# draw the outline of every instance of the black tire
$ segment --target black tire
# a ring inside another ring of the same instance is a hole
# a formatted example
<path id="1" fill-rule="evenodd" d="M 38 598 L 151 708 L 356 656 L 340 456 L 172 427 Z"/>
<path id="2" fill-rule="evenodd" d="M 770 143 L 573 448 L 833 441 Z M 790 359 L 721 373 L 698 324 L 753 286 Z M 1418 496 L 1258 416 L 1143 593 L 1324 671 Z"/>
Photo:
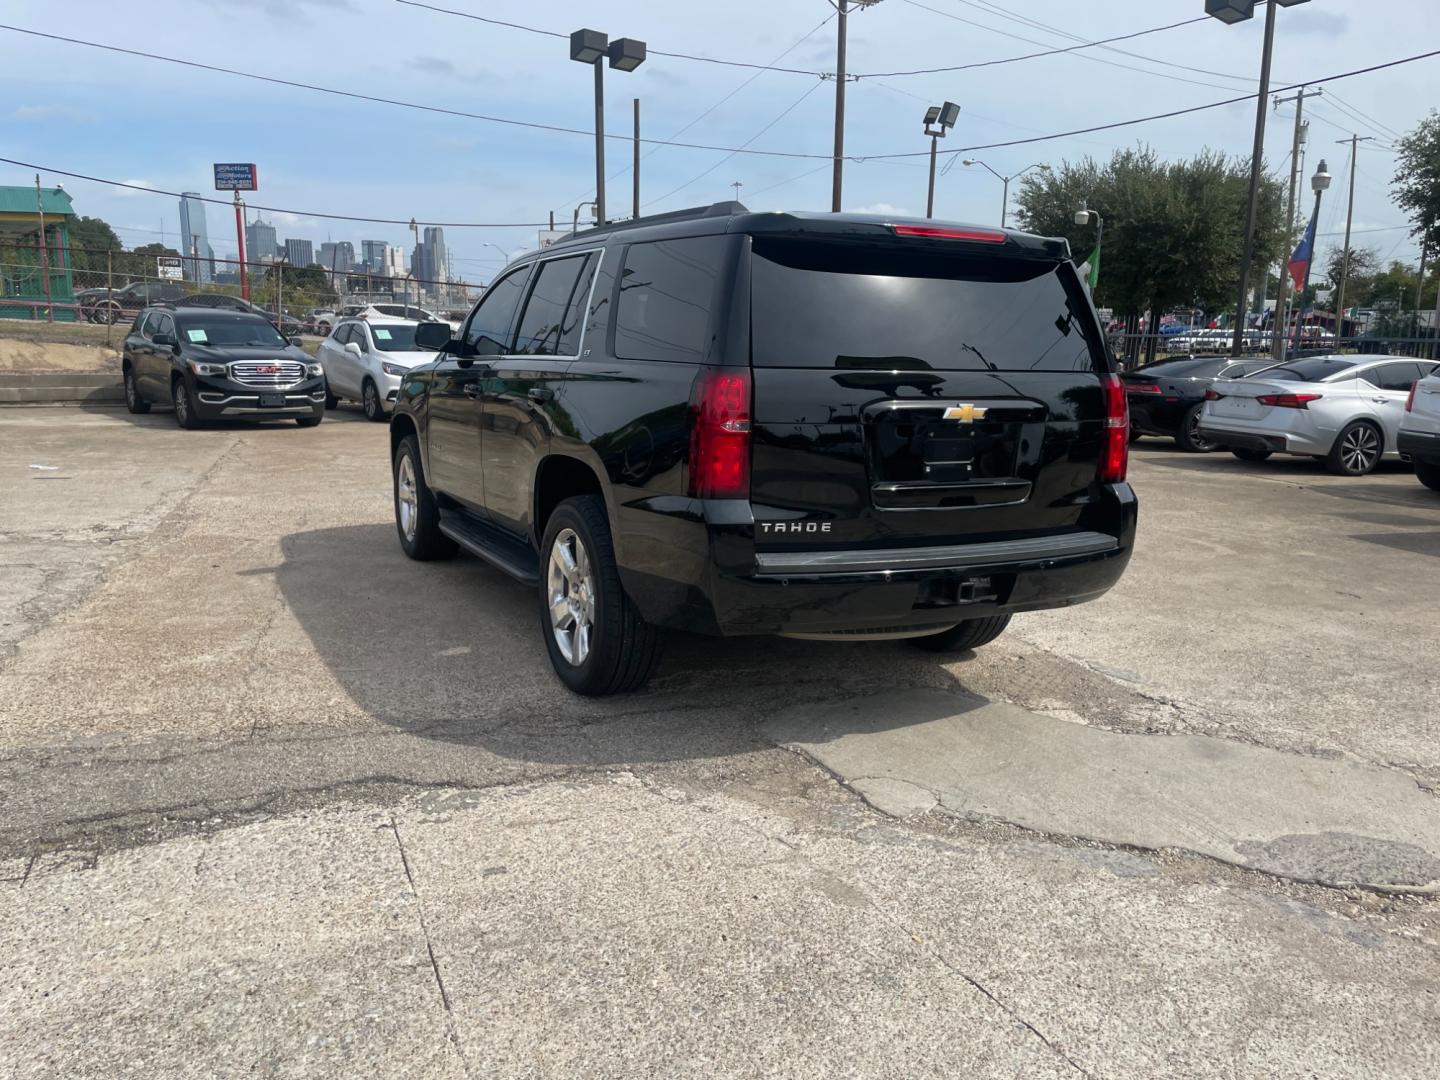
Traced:
<path id="1" fill-rule="evenodd" d="M 1132 429 L 1129 433 L 1128 438 L 1128 442 L 1133 445 L 1143 436 L 1142 432 Z"/>
<path id="2" fill-rule="evenodd" d="M 1365 421 L 1353 421 L 1341 430 L 1325 460 L 1327 470 L 1338 475 L 1356 477 L 1366 475 L 1374 471 L 1382 456 L 1384 443 L 1383 434 L 1377 427 Z"/>
<path id="3" fill-rule="evenodd" d="M 1263 462 L 1272 456 L 1273 451 L 1253 448 L 1234 448 L 1231 452 L 1239 460 L 1251 463 Z"/>
<path id="4" fill-rule="evenodd" d="M 296 418 L 296 422 L 299 427 L 308 428 L 318 426 L 322 421 L 324 414 L 307 417 L 300 417 Z"/>
<path id="5" fill-rule="evenodd" d="M 1208 453 L 1216 449 L 1216 444 L 1200 435 L 1198 430 L 1203 404 L 1196 404 L 1187 411 L 1175 436 L 1176 445 L 1182 450 L 1191 453 Z"/>
<path id="6" fill-rule="evenodd" d="M 367 377 L 362 384 L 362 409 L 366 419 L 375 422 L 385 422 L 387 418 L 383 405 L 379 397 L 378 389 L 372 379 Z"/>
<path id="7" fill-rule="evenodd" d="M 150 412 L 151 404 L 143 399 L 138 391 L 132 367 L 126 366 L 123 373 L 124 392 L 127 410 L 132 414 L 146 414 Z"/>
<path id="8" fill-rule="evenodd" d="M 325 408 L 328 410 L 334 410 L 338 405 L 340 399 L 332 393 L 328 383 L 328 379 L 325 380 Z"/>
<path id="9" fill-rule="evenodd" d="M 555 673 L 571 691 L 588 696 L 603 696 L 636 690 L 647 682 L 660 660 L 661 631 L 645 621 L 624 592 L 617 568 L 604 500 L 599 496 L 587 495 L 564 500 L 555 510 L 547 523 L 540 558 L 540 581 L 536 592 L 541 630 Z M 564 655 L 552 622 L 551 557 L 558 540 L 573 534 L 584 548 L 590 570 L 585 576 L 594 591 L 583 598 L 590 611 L 589 651 L 577 665 Z"/>
<path id="10" fill-rule="evenodd" d="M 1429 464 L 1416 461 L 1415 466 L 1416 476 L 1423 485 L 1432 490 L 1440 491 L 1440 464 Z"/>
<path id="11" fill-rule="evenodd" d="M 329 335 L 331 327 L 329 321 L 323 321 L 318 324 L 316 329 L 318 336 L 326 337 Z"/>
<path id="12" fill-rule="evenodd" d="M 405 437 L 397 446 L 392 463 L 392 475 L 394 479 L 394 503 L 397 532 L 402 548 L 409 557 L 418 561 L 429 561 L 453 557 L 458 545 L 439 530 L 439 509 L 435 499 L 426 482 L 416 437 L 412 434 Z M 410 467 L 409 479 L 413 496 L 413 531 L 407 536 L 407 520 L 402 513 L 402 476 L 404 463 L 408 460 Z"/>
<path id="13" fill-rule="evenodd" d="M 940 653 L 952 653 L 972 650 L 993 641 L 1005 630 L 1011 620 L 1011 615 L 1003 614 L 989 617 L 967 620 L 937 634 L 907 639 L 907 643 L 922 650 Z"/>
<path id="14" fill-rule="evenodd" d="M 197 430 L 203 426 L 203 422 L 196 413 L 194 400 L 184 377 L 178 377 L 172 381 L 172 397 L 177 425 L 184 430 Z"/>

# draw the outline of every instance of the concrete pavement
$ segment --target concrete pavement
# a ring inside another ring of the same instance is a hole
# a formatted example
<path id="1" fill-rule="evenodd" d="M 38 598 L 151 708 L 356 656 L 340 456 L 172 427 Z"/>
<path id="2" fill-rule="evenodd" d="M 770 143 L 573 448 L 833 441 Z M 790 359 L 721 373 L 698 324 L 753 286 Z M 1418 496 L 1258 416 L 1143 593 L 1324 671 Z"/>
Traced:
<path id="1" fill-rule="evenodd" d="M 550 676 L 528 593 L 472 559 L 423 566 L 403 559 L 392 533 L 384 429 L 344 409 L 310 432 L 286 425 L 177 432 L 168 413 L 0 410 L 0 631 L 12 647 L 0 675 L 0 1057 L 16 1075 L 673 1076 L 1430 1076 L 1440 1061 L 1440 917 L 1435 900 L 1305 884 L 1315 848 L 1262 849 L 1242 870 L 1156 841 L 1094 843 L 1078 816 L 1040 822 L 978 801 L 955 728 L 921 760 L 961 797 L 903 822 L 878 812 L 856 792 L 884 766 L 912 787 L 928 778 L 872 745 L 846 764 L 777 747 L 781 716 L 835 723 L 865 700 L 849 732 L 924 730 L 902 707 L 917 690 L 1000 710 L 1013 735 L 1035 724 L 1036 737 L 1002 745 L 1006 767 L 1039 775 L 1056 764 L 1052 730 L 1079 742 L 1177 733 L 1220 745 L 1186 774 L 1242 819 L 1282 826 L 1253 776 L 1226 773 L 1225 758 L 1270 753 L 1291 776 L 1355 771 L 1364 796 L 1405 789 L 1423 830 L 1440 770 L 1434 727 L 1434 497 L 1398 470 L 1360 481 L 1142 448 L 1132 473 L 1142 500 L 1141 546 L 1122 585 L 1095 605 L 1022 617 L 991 647 L 947 663 L 902 646 L 677 638 L 646 693 L 596 703 L 571 697 Z M 1366 813 L 1319 782 L 1289 787 L 1284 837 L 1311 811 Z M 1117 820 L 1143 812 L 1145 791 L 1118 784 L 1110 794 Z M 1402 827 L 1399 803 L 1373 804 L 1386 826 Z"/>

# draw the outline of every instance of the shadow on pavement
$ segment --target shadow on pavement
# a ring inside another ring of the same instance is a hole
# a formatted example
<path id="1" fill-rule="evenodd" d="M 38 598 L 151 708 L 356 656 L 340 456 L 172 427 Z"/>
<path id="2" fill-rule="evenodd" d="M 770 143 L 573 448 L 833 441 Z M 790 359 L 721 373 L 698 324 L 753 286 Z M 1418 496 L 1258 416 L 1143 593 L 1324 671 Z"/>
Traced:
<path id="1" fill-rule="evenodd" d="M 417 563 L 404 557 L 391 524 L 335 528 L 290 534 L 282 539 L 283 562 L 275 572 L 284 598 L 318 654 L 353 701 L 378 721 L 437 739 L 474 744 L 506 757 L 533 762 L 584 764 L 718 757 L 771 747 L 758 728 L 761 718 L 787 706 L 872 694 L 893 687 L 962 690 L 940 658 L 897 643 L 833 644 L 770 638 L 721 639 L 672 634 L 660 669 L 646 691 L 609 699 L 586 699 L 570 693 L 555 679 L 543 643 L 537 603 L 532 591 L 479 560 L 462 554 L 449 562 Z"/>

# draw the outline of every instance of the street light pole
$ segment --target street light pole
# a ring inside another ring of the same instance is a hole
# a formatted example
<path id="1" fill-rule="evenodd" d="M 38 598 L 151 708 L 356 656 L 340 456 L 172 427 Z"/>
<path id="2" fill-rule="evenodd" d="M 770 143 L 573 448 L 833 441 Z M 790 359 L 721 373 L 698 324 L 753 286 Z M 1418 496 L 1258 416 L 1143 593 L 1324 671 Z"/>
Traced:
<path id="1" fill-rule="evenodd" d="M 1011 180 L 1018 179 L 1030 171 L 1037 169 L 1044 172 L 1052 172 L 1051 168 L 1048 164 L 1038 163 L 1030 165 L 1016 173 L 1007 176 L 999 173 L 983 161 L 976 159 L 963 159 L 962 164 L 966 166 L 980 165 L 1002 182 L 1002 210 L 1000 222 L 1001 227 L 1005 228 L 1008 218 L 1008 186 Z"/>
<path id="2" fill-rule="evenodd" d="M 1259 190 L 1263 166 L 1264 137 L 1277 3 L 1267 3 L 1266 10 L 1260 82 L 1257 97 L 1257 107 L 1246 215 L 1242 261 L 1237 296 L 1237 311 L 1232 343 L 1232 357 L 1241 355 L 1248 312 L 1248 291 L 1250 267 L 1254 256 L 1256 220 L 1258 208 Z"/>
<path id="3" fill-rule="evenodd" d="M 927 220 L 933 217 L 934 194 L 935 188 L 938 138 L 945 137 L 958 118 L 960 107 L 952 102 L 946 101 L 940 106 L 929 106 L 924 117 L 924 132 L 931 138 L 926 216 Z"/>
<path id="4" fill-rule="evenodd" d="M 1296 329 L 1296 349 L 1301 347 L 1304 312 L 1304 295 L 1308 288 L 1315 255 L 1313 238 L 1296 303 L 1297 308 Z M 1329 187 L 1331 180 L 1326 163 L 1323 159 L 1318 164 L 1316 173 L 1310 178 L 1315 197 L 1312 220 L 1312 227 L 1318 224 L 1321 201 L 1324 191 Z"/>
<path id="5" fill-rule="evenodd" d="M 1302 149 L 1308 137 L 1308 124 L 1302 119 L 1305 99 L 1323 94 L 1323 89 L 1308 90 L 1303 85 L 1293 98 L 1276 98 L 1274 104 L 1278 106 L 1293 100 L 1296 105 L 1289 183 L 1285 214 L 1285 235 L 1287 244 L 1294 225 L 1296 194 Z M 1278 290 L 1272 330 L 1272 354 L 1277 363 L 1283 359 L 1284 344 L 1287 338 L 1287 322 L 1286 310 L 1288 303 L 1289 277 L 1285 267 L 1287 252 L 1282 252 Z"/>
<path id="6" fill-rule="evenodd" d="M 594 69 L 595 131 L 596 149 L 596 193 L 597 221 L 603 225 L 606 220 L 605 204 L 604 123 L 604 85 L 602 61 L 608 56 L 609 66 L 624 71 L 632 71 L 643 63 L 646 55 L 646 44 L 638 39 L 622 38 L 610 41 L 605 33 L 588 29 L 580 29 L 570 34 L 570 58 L 575 61 L 592 65 Z"/>
<path id="7" fill-rule="evenodd" d="M 845 99 L 847 16 L 848 0 L 834 0 L 838 16 L 836 76 L 836 101 L 835 106 L 832 181 L 832 212 L 837 213 L 841 212 L 844 145 L 844 119 Z"/>

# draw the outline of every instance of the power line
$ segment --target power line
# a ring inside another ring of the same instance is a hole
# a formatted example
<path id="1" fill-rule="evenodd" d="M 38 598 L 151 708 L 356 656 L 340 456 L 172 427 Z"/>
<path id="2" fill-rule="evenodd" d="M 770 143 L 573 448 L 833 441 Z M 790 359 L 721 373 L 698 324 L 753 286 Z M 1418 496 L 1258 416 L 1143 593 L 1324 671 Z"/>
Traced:
<path id="1" fill-rule="evenodd" d="M 565 126 L 495 116 L 383 97 L 236 70 L 190 60 L 110 45 L 8 25 L 0 23 L 0 29 L 82 46 L 290 87 L 324 93 L 336 96 L 511 126 L 594 138 L 594 132 Z M 735 148 L 703 144 L 641 138 L 642 143 L 721 152 L 727 152 Z M 744 153 L 762 156 L 791 157 L 829 160 L 832 155 L 746 149 Z M 610 133 L 607 138 L 629 142 L 630 136 Z"/>
<path id="2" fill-rule="evenodd" d="M 647 45 L 647 54 L 719 65 L 815 76 L 819 77 L 827 73 L 818 71 L 761 64 L 656 49 Z M 470 12 L 454 10 L 412 0 L 396 0 L 397 3 L 494 25 L 502 26 L 554 38 L 570 38 L 568 33 L 545 30 L 521 24 L 478 15 Z"/>
<path id="3" fill-rule="evenodd" d="M 1082 42 L 1065 48 L 1056 48 L 1033 56 L 1053 55 L 1064 53 L 1075 53 L 1079 58 L 1121 69 L 1184 83 L 1229 91 L 1235 88 L 1155 71 L 1077 52 L 1081 49 L 1101 45 L 1103 42 Z M 1049 43 L 1009 32 L 948 12 L 927 5 L 916 0 L 903 0 L 909 5 L 958 22 L 1030 44 L 1045 46 Z M 1170 29 L 1206 20 L 1208 16 L 1199 17 L 1157 29 Z M 1108 40 L 1121 40 L 1154 31 L 1143 31 Z M 953 68 L 936 70 L 958 70 L 984 64 L 974 64 Z M 1017 57 L 1003 62 L 1013 62 Z M 890 73 L 891 74 L 915 74 L 911 73 Z"/>
<path id="4" fill-rule="evenodd" d="M 1331 100 L 1343 108 L 1363 119 L 1378 129 L 1377 134 L 1383 134 L 1390 139 L 1397 139 L 1402 137 L 1400 133 L 1387 125 L 1375 120 L 1357 108 L 1332 93 L 1329 96 Z"/>

